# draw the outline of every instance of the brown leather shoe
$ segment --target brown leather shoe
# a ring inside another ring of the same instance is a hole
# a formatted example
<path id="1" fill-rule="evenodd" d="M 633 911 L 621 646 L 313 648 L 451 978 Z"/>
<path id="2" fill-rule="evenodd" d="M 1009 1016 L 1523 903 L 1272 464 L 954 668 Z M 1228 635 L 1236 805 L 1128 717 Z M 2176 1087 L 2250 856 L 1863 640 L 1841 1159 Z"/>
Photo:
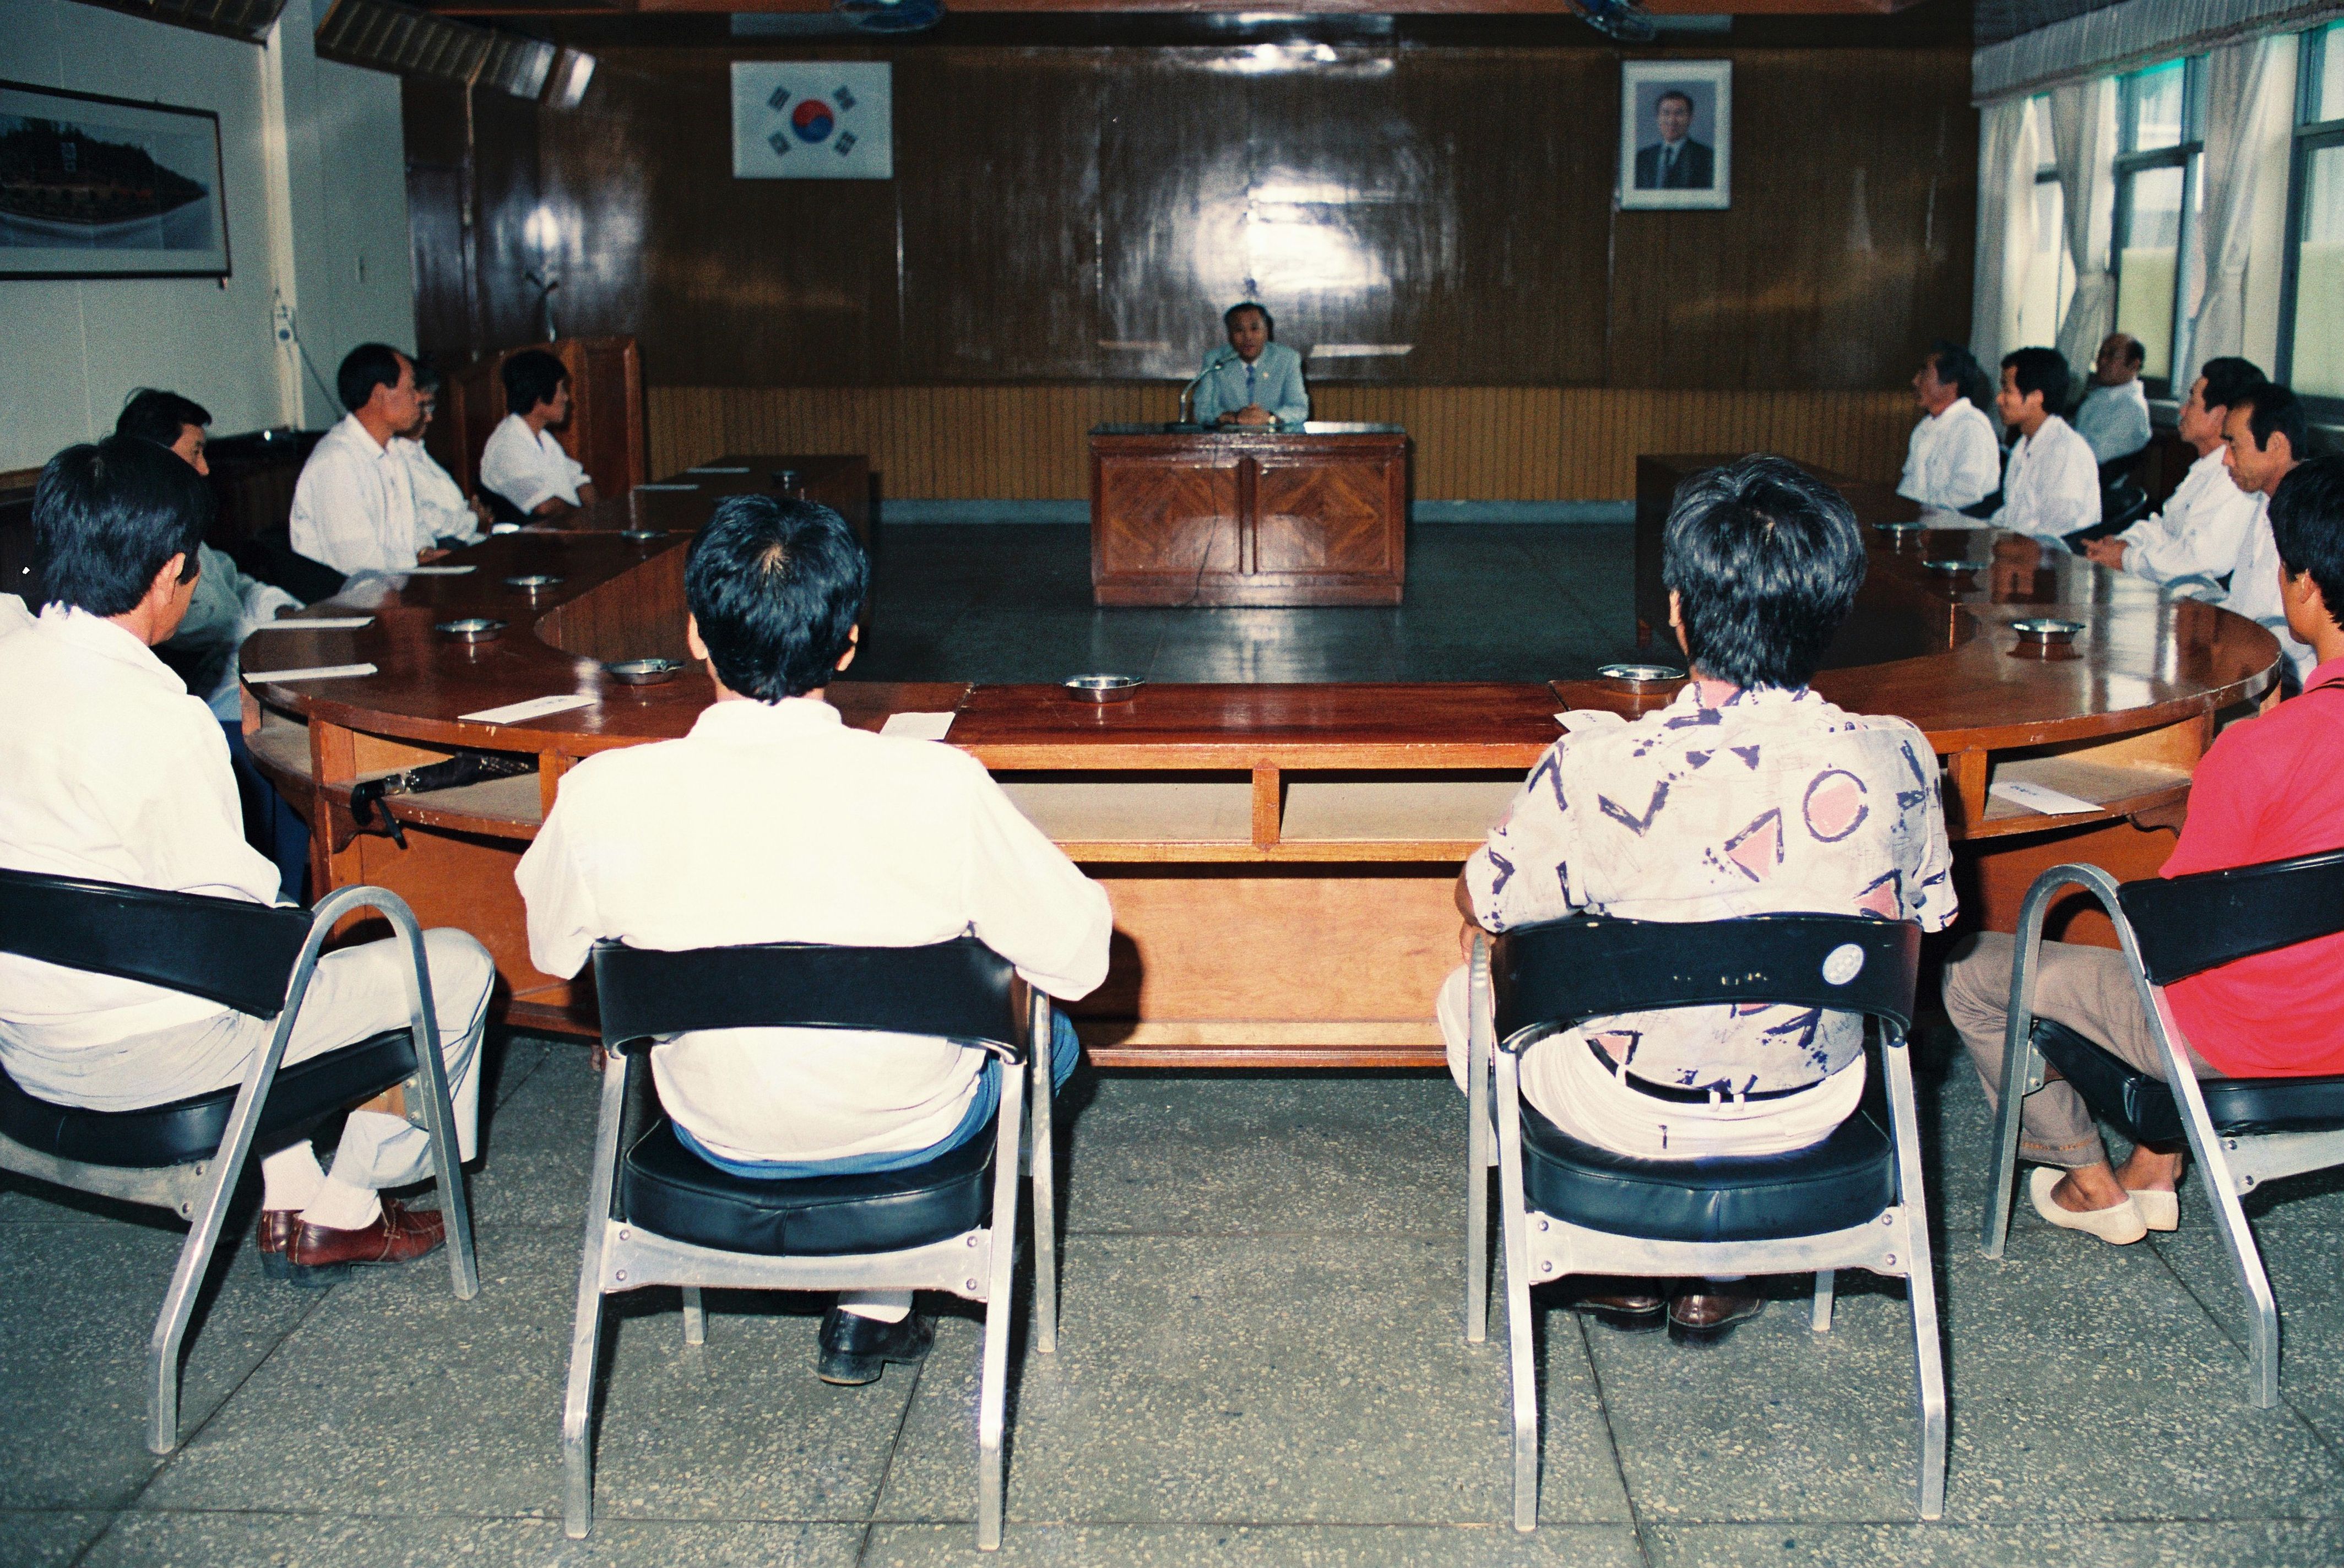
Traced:
<path id="1" fill-rule="evenodd" d="M 298 1286 L 323 1287 L 346 1278 L 351 1266 L 406 1262 L 437 1250 L 444 1242 L 444 1220 L 437 1211 L 413 1211 L 389 1199 L 383 1199 L 379 1220 L 365 1229 L 348 1230 L 330 1229 L 303 1221 L 293 1234 L 287 1253 L 289 1280 Z"/>
<path id="2" fill-rule="evenodd" d="M 260 1263 L 265 1276 L 274 1281 L 290 1279 L 290 1269 L 287 1255 L 292 1237 L 299 1225 L 299 1211 L 263 1209 L 258 1216 L 256 1237 Z"/>
<path id="3" fill-rule="evenodd" d="M 1763 1308 L 1763 1300 L 1754 1290 L 1709 1283 L 1699 1289 L 1690 1289 L 1678 1292 L 1669 1303 L 1668 1319 L 1672 1339 L 1682 1342 L 1709 1343 L 1723 1340 L 1737 1324 L 1760 1315 Z"/>
<path id="4" fill-rule="evenodd" d="M 1573 1308 L 1616 1330 L 1633 1332 L 1659 1329 L 1662 1324 L 1665 1298 L 1658 1293 L 1631 1290 L 1597 1294 L 1582 1294 L 1573 1298 Z"/>

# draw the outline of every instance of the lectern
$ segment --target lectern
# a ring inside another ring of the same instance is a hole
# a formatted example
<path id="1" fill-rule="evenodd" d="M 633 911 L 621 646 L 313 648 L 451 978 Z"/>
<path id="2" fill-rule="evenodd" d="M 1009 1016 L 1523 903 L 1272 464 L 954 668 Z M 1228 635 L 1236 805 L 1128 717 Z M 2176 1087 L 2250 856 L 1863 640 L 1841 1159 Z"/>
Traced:
<path id="1" fill-rule="evenodd" d="M 1409 444 L 1401 426 L 1312 422 L 1292 430 L 1207 429 L 1151 424 L 1102 424 L 1090 432 L 1094 602 L 1103 606 L 1398 604 L 1403 590 Z"/>

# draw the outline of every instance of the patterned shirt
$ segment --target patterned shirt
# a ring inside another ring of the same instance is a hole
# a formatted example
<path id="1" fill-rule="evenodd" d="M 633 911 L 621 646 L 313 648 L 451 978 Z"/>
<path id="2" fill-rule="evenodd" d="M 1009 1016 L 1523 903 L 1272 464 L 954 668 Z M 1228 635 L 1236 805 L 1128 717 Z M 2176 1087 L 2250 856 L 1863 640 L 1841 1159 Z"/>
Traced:
<path id="1" fill-rule="evenodd" d="M 1478 921 L 1494 933 L 1582 911 L 1627 918 L 1692 923 L 1790 912 L 1859 914 L 1945 928 L 1956 908 L 1934 754 L 1923 733 L 1902 718 L 1848 714 L 1809 689 L 1740 689 L 1716 682 L 1692 682 L 1666 707 L 1618 728 L 1567 736 L 1546 754 L 1464 872 Z M 1586 1020 L 1581 1032 L 1631 1074 L 1669 1087 L 1740 1094 L 1810 1086 L 1858 1057 L 1863 1045 L 1860 1016 L 1780 1005 L 1660 1010 Z"/>

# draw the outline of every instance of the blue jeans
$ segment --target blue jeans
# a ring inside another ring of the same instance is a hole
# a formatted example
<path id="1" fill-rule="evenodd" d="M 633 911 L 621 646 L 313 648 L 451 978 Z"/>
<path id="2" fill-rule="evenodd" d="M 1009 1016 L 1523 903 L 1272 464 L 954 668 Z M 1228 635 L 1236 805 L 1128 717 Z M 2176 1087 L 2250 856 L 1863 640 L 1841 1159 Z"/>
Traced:
<path id="1" fill-rule="evenodd" d="M 960 1124 L 939 1142 L 919 1149 L 870 1152 L 825 1160 L 796 1161 L 742 1161 L 716 1156 L 701 1144 L 678 1122 L 673 1128 L 680 1142 L 704 1161 L 727 1173 L 748 1179 L 784 1180 L 842 1175 L 872 1174 L 909 1168 L 933 1160 L 978 1137 L 991 1126 L 998 1106 L 1001 1061 L 989 1058 L 980 1075 L 977 1088 Z M 1052 1008 L 1052 1074 L 1054 1086 L 1064 1086 L 1080 1057 L 1080 1043 L 1075 1027 L 1064 1010 Z"/>

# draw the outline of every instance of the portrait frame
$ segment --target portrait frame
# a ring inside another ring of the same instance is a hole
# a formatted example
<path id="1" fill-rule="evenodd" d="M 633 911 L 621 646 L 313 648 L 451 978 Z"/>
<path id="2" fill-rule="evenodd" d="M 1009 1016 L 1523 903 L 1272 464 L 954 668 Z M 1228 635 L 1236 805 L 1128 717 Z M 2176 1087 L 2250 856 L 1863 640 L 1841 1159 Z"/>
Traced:
<path id="1" fill-rule="evenodd" d="M 1732 147 L 1732 60 L 1642 59 L 1622 62 L 1618 201 L 1622 210 L 1723 210 L 1731 207 Z M 1690 127 L 1664 177 L 1660 174 L 1658 106 L 1663 97 L 1691 101 Z M 1693 181 L 1706 174 L 1707 183 L 1659 185 L 1656 180 Z"/>
<path id="2" fill-rule="evenodd" d="M 0 189 L 0 278 L 227 278 L 231 268 L 219 116 L 213 111 L 58 89 L 0 78 L 0 167 L 12 167 L 19 177 Z"/>

